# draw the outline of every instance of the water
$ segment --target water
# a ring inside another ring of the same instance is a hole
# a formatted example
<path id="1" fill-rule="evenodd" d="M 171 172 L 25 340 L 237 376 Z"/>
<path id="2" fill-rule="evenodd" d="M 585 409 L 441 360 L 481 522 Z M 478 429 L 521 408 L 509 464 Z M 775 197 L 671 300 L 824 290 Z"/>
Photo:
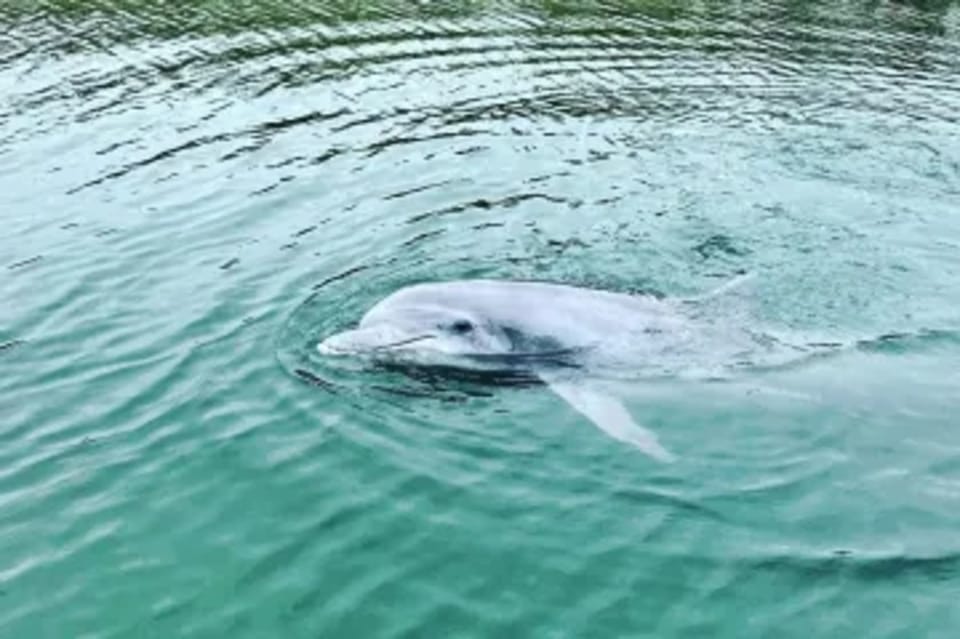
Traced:
<path id="1" fill-rule="evenodd" d="M 432 2 L 229 3 L 63 2 L 5 2 L 0 15 L 0 469 L 0 634 L 4 637 L 390 637 L 477 636 L 954 637 L 960 624 L 960 433 L 957 429 L 960 277 L 960 6 L 953 2 Z M 911 336 L 728 384 L 665 380 L 636 389 L 629 406 L 681 459 L 660 466 L 608 439 L 543 389 L 416 382 L 358 369 L 324 381 L 309 345 L 401 285 L 420 280 L 479 276 L 547 279 L 618 290 L 694 295 L 744 270 L 758 274 L 750 317 L 812 339 L 857 341 L 896 332 Z"/>

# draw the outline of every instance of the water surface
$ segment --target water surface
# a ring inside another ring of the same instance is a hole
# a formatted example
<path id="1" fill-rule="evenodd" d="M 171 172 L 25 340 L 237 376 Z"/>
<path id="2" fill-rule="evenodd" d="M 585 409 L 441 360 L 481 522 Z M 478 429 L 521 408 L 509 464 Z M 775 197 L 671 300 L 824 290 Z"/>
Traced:
<path id="1" fill-rule="evenodd" d="M 957 428 L 960 343 L 960 8 L 955 2 L 543 2 L 67 2 L 7 2 L 0 10 L 0 474 L 0 635 L 7 637 L 392 637 L 475 636 L 954 637 L 960 622 L 960 432 Z M 354 322 L 375 300 L 410 282 L 457 277 L 533 278 L 628 291 L 694 295 L 746 270 L 758 274 L 748 317 L 813 339 L 851 341 L 896 333 L 909 336 L 726 385 L 666 380 L 634 389 L 629 406 L 681 459 L 661 466 L 606 438 L 542 388 L 439 384 L 356 369 L 329 380 L 310 347 L 321 335 Z"/>

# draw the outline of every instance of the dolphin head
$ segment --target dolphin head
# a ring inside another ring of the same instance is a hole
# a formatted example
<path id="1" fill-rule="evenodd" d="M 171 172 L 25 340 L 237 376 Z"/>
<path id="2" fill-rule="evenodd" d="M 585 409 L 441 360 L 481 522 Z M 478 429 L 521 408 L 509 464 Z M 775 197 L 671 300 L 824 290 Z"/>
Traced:
<path id="1" fill-rule="evenodd" d="M 370 308 L 355 328 L 326 337 L 316 346 L 321 355 L 358 357 L 381 363 L 488 372 L 540 370 L 546 368 L 580 366 L 584 354 L 591 348 L 596 332 L 590 327 L 581 327 L 577 317 L 571 317 L 571 309 L 585 306 L 578 303 L 566 308 L 555 309 L 557 290 L 550 288 L 542 292 L 534 285 L 515 285 L 483 281 L 421 284 L 398 290 Z"/>
<path id="2" fill-rule="evenodd" d="M 446 363 L 474 356 L 499 355 L 510 353 L 512 344 L 506 332 L 495 324 L 461 309 L 438 306 L 410 305 L 398 305 L 373 310 L 364 317 L 357 328 L 330 335 L 318 344 L 317 349 L 323 355 L 367 356 L 376 359 L 427 363 Z"/>

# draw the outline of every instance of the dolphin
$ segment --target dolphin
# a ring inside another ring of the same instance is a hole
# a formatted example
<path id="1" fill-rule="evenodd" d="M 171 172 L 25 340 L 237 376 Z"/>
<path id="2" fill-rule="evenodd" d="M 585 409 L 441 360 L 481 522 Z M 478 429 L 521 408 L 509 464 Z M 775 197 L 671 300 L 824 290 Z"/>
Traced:
<path id="1" fill-rule="evenodd" d="M 741 276 L 700 298 L 675 299 L 598 290 L 557 283 L 476 279 L 421 283 L 399 289 L 372 306 L 353 329 L 329 335 L 316 346 L 321 355 L 363 357 L 381 363 L 454 369 L 475 372 L 518 371 L 540 380 L 568 404 L 611 437 L 631 445 L 658 461 L 669 462 L 676 459 L 653 432 L 637 423 L 619 399 L 589 383 L 592 378 L 675 375 L 694 370 L 705 371 L 745 356 L 757 348 L 757 337 L 728 323 L 710 321 L 704 304 L 737 287 L 750 276 Z"/>

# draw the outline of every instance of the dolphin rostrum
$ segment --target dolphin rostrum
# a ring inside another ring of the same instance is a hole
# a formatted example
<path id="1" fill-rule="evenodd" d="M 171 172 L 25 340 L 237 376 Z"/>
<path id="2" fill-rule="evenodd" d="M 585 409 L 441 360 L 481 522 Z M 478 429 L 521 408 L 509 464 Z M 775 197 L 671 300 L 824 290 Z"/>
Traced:
<path id="1" fill-rule="evenodd" d="M 704 318 L 702 302 L 714 298 L 739 285 L 739 279 L 698 300 L 670 300 L 647 295 L 632 295 L 558 284 L 527 281 L 467 280 L 418 284 L 398 290 L 369 309 L 356 328 L 332 335 L 320 342 L 316 349 L 323 355 L 365 357 L 381 362 L 418 366 L 437 366 L 472 371 L 521 371 L 540 379 L 565 401 L 613 438 L 631 444 L 657 460 L 670 461 L 674 458 L 651 431 L 637 424 L 620 400 L 590 385 L 591 377 L 625 374 L 653 376 L 682 374 L 696 368 L 709 370 L 713 365 L 736 359 L 757 346 L 751 334 Z"/>

